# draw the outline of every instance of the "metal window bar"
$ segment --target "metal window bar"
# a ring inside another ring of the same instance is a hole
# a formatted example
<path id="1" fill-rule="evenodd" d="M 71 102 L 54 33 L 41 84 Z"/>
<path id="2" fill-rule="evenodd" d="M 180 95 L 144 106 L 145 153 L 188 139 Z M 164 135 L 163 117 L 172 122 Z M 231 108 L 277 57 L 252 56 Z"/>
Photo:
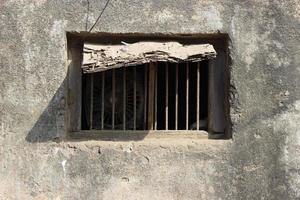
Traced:
<path id="1" fill-rule="evenodd" d="M 178 63 L 176 63 L 176 81 L 175 79 L 176 83 L 176 87 L 175 102 L 175 130 L 178 130 Z"/>
<path id="2" fill-rule="evenodd" d="M 154 126 L 153 128 L 154 110 L 154 99 L 155 81 L 155 76 L 156 64 L 151 62 L 150 61 L 149 67 L 149 71 L 148 76 L 149 74 L 148 83 L 148 115 L 147 126 L 148 130 L 153 130 Z"/>
<path id="3" fill-rule="evenodd" d="M 115 128 L 115 69 L 112 69 L 112 130 L 116 129 Z"/>
<path id="4" fill-rule="evenodd" d="M 91 79 L 90 84 L 91 82 L 90 90 L 91 88 L 90 95 L 90 125 L 89 129 L 92 130 L 93 128 L 93 107 L 94 101 L 93 103 L 94 97 L 94 74 L 91 74 L 91 78 L 90 76 Z"/>
<path id="5" fill-rule="evenodd" d="M 158 70 L 157 67 L 158 63 L 156 63 L 155 68 L 156 68 L 155 73 L 155 95 L 154 93 L 155 97 L 154 101 L 155 105 L 154 108 L 155 106 L 155 110 L 154 119 L 155 117 L 154 122 L 154 130 L 157 130 L 157 91 L 158 85 L 157 87 L 158 83 L 158 79 L 157 81 L 158 77 L 157 75 L 158 71 L 157 73 Z"/>
<path id="6" fill-rule="evenodd" d="M 196 115 L 197 113 L 196 122 L 196 129 L 199 130 L 200 114 L 200 62 L 198 62 L 197 65 L 197 90 L 196 95 L 197 100 L 196 104 L 197 110 Z"/>
<path id="7" fill-rule="evenodd" d="M 104 93 L 105 87 L 105 72 L 102 72 L 102 83 L 101 94 L 102 92 L 101 97 L 101 130 L 105 129 L 104 128 L 104 99 L 105 91 Z"/>
<path id="8" fill-rule="evenodd" d="M 169 66 L 167 62 L 165 65 L 165 73 L 166 85 L 166 89 L 165 94 L 166 92 L 165 96 L 166 94 L 165 101 L 165 130 L 168 130 L 168 114 L 169 114 L 168 110 L 169 102 L 168 103 L 169 93 L 168 95 L 169 91 L 168 92 L 169 88 L 169 69 L 168 71 Z"/>
<path id="9" fill-rule="evenodd" d="M 134 112 L 133 115 L 134 113 L 133 125 L 133 129 L 136 130 L 136 67 L 134 67 L 133 71 L 134 69 Z"/>
<path id="10" fill-rule="evenodd" d="M 124 67 L 123 72 L 123 130 L 126 130 L 126 67 Z"/>
<path id="11" fill-rule="evenodd" d="M 149 65 L 146 65 L 144 69 L 144 130 L 148 129 L 147 128 L 147 102 L 148 85 L 148 69 Z"/>
<path id="12" fill-rule="evenodd" d="M 186 63 L 186 130 L 190 129 L 189 128 L 189 63 Z"/>

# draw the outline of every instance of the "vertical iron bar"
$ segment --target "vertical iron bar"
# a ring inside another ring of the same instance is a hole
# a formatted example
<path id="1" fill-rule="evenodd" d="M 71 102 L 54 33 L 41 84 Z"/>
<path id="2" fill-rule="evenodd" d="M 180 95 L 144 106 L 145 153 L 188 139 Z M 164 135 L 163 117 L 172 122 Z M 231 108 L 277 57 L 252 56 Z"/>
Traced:
<path id="1" fill-rule="evenodd" d="M 136 67 L 134 67 L 134 124 L 133 129 L 136 130 Z"/>
<path id="2" fill-rule="evenodd" d="M 115 126 L 115 69 L 112 69 L 112 130 L 114 130 Z"/>
<path id="3" fill-rule="evenodd" d="M 144 70 L 144 95 L 145 93 L 144 99 L 145 97 L 144 104 L 144 130 L 148 129 L 147 128 L 147 93 L 148 93 L 147 89 L 148 85 L 147 87 L 148 82 L 147 79 L 148 75 L 147 77 L 148 73 L 147 75 L 148 66 L 150 66 L 146 64 Z"/>
<path id="4" fill-rule="evenodd" d="M 190 129 L 189 128 L 189 63 L 186 63 L 186 130 Z"/>
<path id="5" fill-rule="evenodd" d="M 91 74 L 90 79 L 91 77 L 91 86 L 90 90 L 91 88 L 90 95 L 90 126 L 89 128 L 90 130 L 93 129 L 93 101 L 94 85 L 94 74 Z"/>
<path id="6" fill-rule="evenodd" d="M 198 62 L 197 65 L 197 94 L 196 92 L 197 100 L 197 113 L 196 111 L 197 116 L 196 118 L 197 130 L 199 130 L 200 116 L 200 62 Z"/>
<path id="7" fill-rule="evenodd" d="M 105 82 L 105 72 L 102 72 L 102 84 L 101 93 L 102 91 L 101 98 L 101 130 L 105 129 L 104 128 L 104 98 Z"/>
<path id="8" fill-rule="evenodd" d="M 178 128 L 178 63 L 176 63 L 176 92 L 175 107 L 175 130 L 179 129 Z"/>
<path id="9" fill-rule="evenodd" d="M 148 76 L 149 74 L 148 83 L 149 83 L 148 88 L 148 119 L 147 127 L 149 130 L 153 130 L 154 125 L 153 121 L 154 117 L 154 102 L 155 78 L 155 73 L 156 67 L 155 63 L 150 62 L 148 70 L 149 70 Z"/>
<path id="10" fill-rule="evenodd" d="M 155 71 L 155 110 L 154 119 L 155 117 L 154 126 L 154 130 L 157 130 L 157 91 L 158 85 L 157 87 L 158 82 L 157 77 L 158 79 L 157 75 L 158 67 L 157 68 L 158 64 L 157 62 L 155 65 L 156 70 Z"/>
<path id="11" fill-rule="evenodd" d="M 123 74 L 123 130 L 127 129 L 126 128 L 126 67 L 122 68 L 124 69 Z"/>
<path id="12" fill-rule="evenodd" d="M 168 93 L 169 87 L 168 80 L 169 82 L 168 74 L 169 76 L 168 68 L 168 64 L 166 61 L 165 71 L 166 87 L 165 108 L 165 129 L 168 130 L 168 101 L 169 95 Z"/>

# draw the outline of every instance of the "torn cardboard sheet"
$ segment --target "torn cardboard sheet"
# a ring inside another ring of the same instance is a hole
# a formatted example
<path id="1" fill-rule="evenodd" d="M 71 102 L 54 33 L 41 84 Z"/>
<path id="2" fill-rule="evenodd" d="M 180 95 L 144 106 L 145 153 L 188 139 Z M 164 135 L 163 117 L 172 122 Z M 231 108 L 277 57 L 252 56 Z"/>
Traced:
<path id="1" fill-rule="evenodd" d="M 138 43 L 128 44 L 124 43 L 120 45 L 107 45 L 84 43 L 82 68 L 84 73 L 91 73 L 103 71 L 115 68 L 140 65 L 151 62 L 171 62 L 175 63 L 184 62 L 198 62 L 204 60 L 211 59 L 216 57 L 216 52 L 212 45 L 208 44 L 190 45 L 183 45 L 177 42 L 136 42 Z"/>

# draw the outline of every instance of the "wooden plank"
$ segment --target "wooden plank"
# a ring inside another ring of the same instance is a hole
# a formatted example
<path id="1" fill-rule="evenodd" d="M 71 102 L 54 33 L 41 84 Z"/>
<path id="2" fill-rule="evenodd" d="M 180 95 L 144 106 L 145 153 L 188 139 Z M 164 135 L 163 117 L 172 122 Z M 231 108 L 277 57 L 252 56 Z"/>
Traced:
<path id="1" fill-rule="evenodd" d="M 189 64 L 187 61 L 186 66 L 186 130 L 190 129 L 189 128 Z"/>
<path id="2" fill-rule="evenodd" d="M 149 93 L 148 91 L 148 128 L 149 130 L 153 130 L 154 121 L 154 102 L 155 78 L 156 64 L 151 62 L 150 64 L 149 62 L 149 79 L 148 84 L 149 84 L 148 89 Z"/>
<path id="3" fill-rule="evenodd" d="M 165 130 L 168 130 L 168 105 L 169 107 L 168 103 L 169 93 L 168 95 L 169 91 L 169 72 L 168 67 L 169 67 L 167 62 L 166 61 L 165 69 L 165 73 L 166 85 L 166 89 L 165 94 L 166 92 L 165 107 Z"/>
<path id="4" fill-rule="evenodd" d="M 134 66 L 151 62 L 155 63 L 160 61 L 167 62 L 195 62 L 212 58 L 216 57 L 216 53 L 212 45 L 208 44 L 187 45 L 183 45 L 177 42 L 139 42 L 135 43 L 129 44 L 112 45 L 94 44 L 86 43 L 84 44 L 83 55 L 82 68 L 85 73 L 91 73 L 99 71 L 103 71 L 108 70 L 113 68 L 117 68 L 125 66 Z"/>
<path id="5" fill-rule="evenodd" d="M 196 108 L 197 106 L 196 110 L 197 108 L 196 115 L 197 115 L 196 120 L 196 129 L 199 130 L 200 116 L 200 62 L 198 62 L 197 65 L 197 88 L 196 97 L 197 95 L 196 99 L 197 97 Z"/>

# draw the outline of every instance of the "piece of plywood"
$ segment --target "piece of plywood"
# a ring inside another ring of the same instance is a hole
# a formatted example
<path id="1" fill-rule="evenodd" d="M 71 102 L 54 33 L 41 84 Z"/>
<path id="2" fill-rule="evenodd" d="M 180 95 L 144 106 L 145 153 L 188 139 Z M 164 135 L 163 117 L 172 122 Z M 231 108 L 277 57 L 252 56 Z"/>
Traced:
<path id="1" fill-rule="evenodd" d="M 171 62 L 175 63 L 184 62 L 197 62 L 208 59 L 215 58 L 216 56 L 216 52 L 213 46 L 209 44 L 188 45 L 184 45 L 177 42 L 136 42 L 138 43 L 129 44 L 125 43 L 118 45 L 108 45 L 98 44 L 84 43 L 83 54 L 82 68 L 84 73 L 91 73 L 103 71 L 114 68 L 139 65 L 152 62 Z"/>

